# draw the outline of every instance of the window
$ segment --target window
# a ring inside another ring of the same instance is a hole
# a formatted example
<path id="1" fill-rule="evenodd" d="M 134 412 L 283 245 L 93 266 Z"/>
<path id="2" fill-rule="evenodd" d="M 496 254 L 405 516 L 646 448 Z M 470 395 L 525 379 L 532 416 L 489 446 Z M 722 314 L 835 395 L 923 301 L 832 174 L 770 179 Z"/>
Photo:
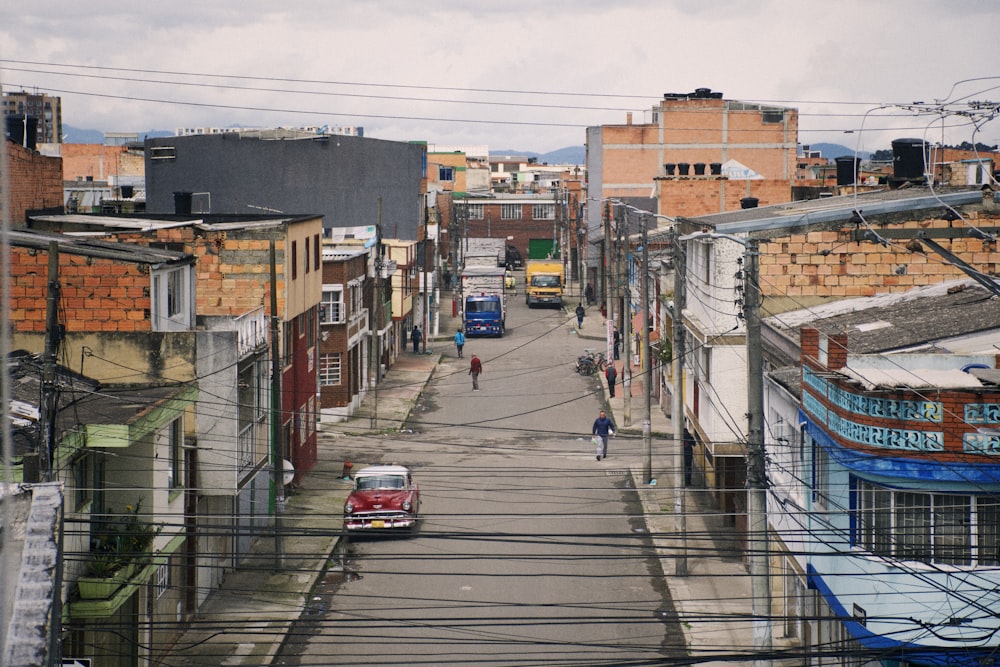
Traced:
<path id="1" fill-rule="evenodd" d="M 858 545 L 875 554 L 907 560 L 965 566 L 973 564 L 973 558 L 980 565 L 998 565 L 997 536 L 1000 505 L 993 497 L 978 499 L 974 504 L 972 497 L 963 495 L 937 494 L 889 489 L 858 479 L 855 499 L 856 525 L 855 539 Z"/>
<path id="2" fill-rule="evenodd" d="M 332 287 L 324 286 L 320 306 L 320 322 L 324 324 L 337 324 L 344 322 L 345 311 L 343 299 L 343 292 L 340 286 Z"/>
<path id="3" fill-rule="evenodd" d="M 978 550 L 978 564 L 983 565 L 995 566 L 1000 564 L 1000 501 L 995 497 L 988 497 L 977 500 Z"/>
<path id="4" fill-rule="evenodd" d="M 170 584 L 170 564 L 169 560 L 158 567 L 154 576 L 154 589 L 156 599 L 160 598 L 169 590 Z"/>
<path id="5" fill-rule="evenodd" d="M 311 308 L 304 313 L 304 321 L 306 342 L 307 346 L 311 347 L 315 345 L 316 331 L 316 310 Z"/>
<path id="6" fill-rule="evenodd" d="M 293 240 L 291 243 L 291 256 L 290 260 L 291 268 L 291 276 L 293 280 L 297 279 L 298 273 L 298 266 L 297 264 L 298 258 L 297 241 Z"/>
<path id="7" fill-rule="evenodd" d="M 521 204 L 501 204 L 501 220 L 520 220 L 522 216 L 522 208 Z"/>
<path id="8" fill-rule="evenodd" d="M 169 273 L 167 279 L 167 313 L 168 317 L 173 317 L 180 314 L 183 302 L 183 293 L 182 289 L 183 283 L 183 276 L 181 270 L 176 270 Z"/>
<path id="9" fill-rule="evenodd" d="M 439 166 L 438 173 L 438 181 L 454 181 L 454 171 L 453 167 L 447 166 Z"/>
<path id="10" fill-rule="evenodd" d="M 310 248 L 311 239 L 308 237 L 305 238 L 304 268 L 307 275 L 310 271 L 310 261 L 311 257 Z"/>
<path id="11" fill-rule="evenodd" d="M 180 489 L 183 485 L 183 440 L 184 436 L 183 427 L 183 420 L 179 418 L 170 423 L 167 429 L 167 438 L 168 458 L 167 489 Z"/>
<path id="12" fill-rule="evenodd" d="M 320 234 L 315 234 L 313 238 L 313 255 L 314 269 L 319 270 L 321 266 L 321 247 Z"/>
<path id="13" fill-rule="evenodd" d="M 333 386 L 342 384 L 342 362 L 340 353 L 325 353 L 320 355 L 320 364 L 319 373 L 321 386 Z"/>
<path id="14" fill-rule="evenodd" d="M 555 204 L 536 204 L 532 206 L 532 217 L 536 220 L 554 220 L 556 216 L 555 215 Z"/>
<path id="15" fill-rule="evenodd" d="M 285 320 L 282 324 L 281 349 L 281 357 L 283 365 L 289 365 L 292 361 L 292 323 Z"/>
<path id="16" fill-rule="evenodd" d="M 829 477 L 830 465 L 829 454 L 822 446 L 814 442 L 813 447 L 813 483 L 812 496 L 813 502 L 819 507 L 824 509 L 827 505 L 827 499 L 829 492 L 829 486 L 830 482 Z"/>
<path id="17" fill-rule="evenodd" d="M 85 451 L 72 464 L 74 491 L 74 498 L 75 504 L 73 511 L 80 512 L 93 500 L 93 488 L 95 487 L 93 458 L 90 452 Z"/>
<path id="18" fill-rule="evenodd" d="M 485 216 L 484 204 L 465 204 L 466 216 L 468 220 L 483 220 Z"/>

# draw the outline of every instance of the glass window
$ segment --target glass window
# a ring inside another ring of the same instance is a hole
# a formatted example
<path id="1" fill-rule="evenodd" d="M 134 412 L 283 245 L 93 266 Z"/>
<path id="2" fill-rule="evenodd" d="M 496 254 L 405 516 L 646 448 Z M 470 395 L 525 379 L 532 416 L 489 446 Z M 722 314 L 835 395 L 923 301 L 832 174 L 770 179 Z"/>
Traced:
<path id="1" fill-rule="evenodd" d="M 443 166 L 439 166 L 438 175 L 438 181 L 454 181 L 454 171 L 453 167 Z"/>
<path id="2" fill-rule="evenodd" d="M 935 562 L 959 565 L 968 565 L 971 559 L 970 510 L 970 498 L 966 496 L 939 495 L 933 496 L 934 556 Z"/>
<path id="3" fill-rule="evenodd" d="M 484 204 L 465 204 L 467 219 L 472 220 L 483 220 L 485 217 Z"/>
<path id="4" fill-rule="evenodd" d="M 335 288 L 324 287 L 320 305 L 320 322 L 326 324 L 335 324 L 344 322 L 344 314 L 343 291 L 339 286 Z"/>
<path id="5" fill-rule="evenodd" d="M 522 208 L 521 204 L 501 204 L 501 220 L 519 220 L 522 216 Z"/>
<path id="6" fill-rule="evenodd" d="M 1000 500 L 995 497 L 986 497 L 978 499 L 976 508 L 978 531 L 977 536 L 978 540 L 977 551 L 979 564 L 993 566 L 1000 565 Z"/>
<path id="7" fill-rule="evenodd" d="M 342 382 L 341 353 L 325 353 L 320 355 L 319 379 L 322 386 L 329 386 L 340 385 Z"/>
<path id="8" fill-rule="evenodd" d="M 555 220 L 555 204 L 536 204 L 532 206 L 532 217 L 536 220 Z"/>
<path id="9" fill-rule="evenodd" d="M 177 489 L 183 487 L 183 423 L 182 419 L 175 419 L 168 427 L 168 436 L 169 466 L 167 482 L 168 489 Z"/>
<path id="10" fill-rule="evenodd" d="M 931 523 L 930 502 L 930 497 L 925 494 L 909 492 L 897 492 L 895 500 L 895 522 L 896 556 L 908 560 L 930 560 L 930 527 Z"/>

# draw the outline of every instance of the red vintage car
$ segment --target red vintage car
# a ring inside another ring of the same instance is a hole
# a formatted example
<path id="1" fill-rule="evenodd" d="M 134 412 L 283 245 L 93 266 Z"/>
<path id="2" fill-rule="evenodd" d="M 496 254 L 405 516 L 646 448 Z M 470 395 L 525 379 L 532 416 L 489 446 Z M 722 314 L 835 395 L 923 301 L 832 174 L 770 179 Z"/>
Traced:
<path id="1" fill-rule="evenodd" d="M 349 531 L 395 529 L 411 529 L 416 526 L 419 510 L 420 499 L 419 488 L 413 481 L 411 473 L 407 467 L 395 465 L 377 465 L 364 468 L 355 473 L 354 488 L 344 504 L 344 528 Z"/>

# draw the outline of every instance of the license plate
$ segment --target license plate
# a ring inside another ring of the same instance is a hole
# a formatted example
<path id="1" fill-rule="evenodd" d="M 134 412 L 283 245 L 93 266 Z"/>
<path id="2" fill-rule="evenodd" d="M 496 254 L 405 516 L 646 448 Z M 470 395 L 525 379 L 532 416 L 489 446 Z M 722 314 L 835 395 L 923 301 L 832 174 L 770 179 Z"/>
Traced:
<path id="1" fill-rule="evenodd" d="M 382 520 L 373 520 L 371 523 L 371 527 L 374 528 L 384 528 L 386 523 Z"/>

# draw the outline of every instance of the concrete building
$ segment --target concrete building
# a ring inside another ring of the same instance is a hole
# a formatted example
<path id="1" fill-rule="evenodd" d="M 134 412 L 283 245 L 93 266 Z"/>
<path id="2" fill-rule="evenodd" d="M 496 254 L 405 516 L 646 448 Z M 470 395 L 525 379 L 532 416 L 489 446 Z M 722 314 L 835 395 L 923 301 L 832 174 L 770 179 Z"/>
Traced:
<path id="1" fill-rule="evenodd" d="M 370 252 L 362 247 L 343 248 L 323 245 L 323 290 L 319 316 L 320 330 L 319 363 L 319 417 L 321 421 L 343 420 L 357 410 L 367 392 L 371 367 L 369 345 L 371 314 L 371 301 L 374 297 L 374 280 L 369 280 Z"/>
<path id="2" fill-rule="evenodd" d="M 996 455 L 1000 372 L 995 348 L 1000 340 L 1000 310 L 982 307 L 992 296 L 984 289 L 969 281 L 914 289 L 906 293 L 848 300 L 770 317 L 765 322 L 768 358 L 774 367 L 765 383 L 768 512 L 771 528 L 772 613 L 785 621 L 774 629 L 776 636 L 802 642 L 810 665 L 841 664 L 842 655 L 853 655 L 858 664 L 979 665 L 997 650 L 995 616 L 984 611 L 996 605 L 1000 476 Z"/>
<path id="3" fill-rule="evenodd" d="M 46 143 L 61 143 L 63 134 L 62 129 L 61 98 L 41 93 L 34 93 L 23 90 L 4 93 L 2 101 L 7 133 L 12 136 L 14 142 L 34 150 L 38 145 Z"/>
<path id="4" fill-rule="evenodd" d="M 146 139 L 146 211 L 156 213 L 255 215 L 309 212 L 322 216 L 325 229 L 381 224 L 384 237 L 417 241 L 423 218 L 422 180 L 424 175 L 425 148 L 422 144 L 387 141 L 354 136 L 311 135 L 306 137 L 270 138 L 266 133 L 258 137 L 238 133 Z"/>
<path id="5" fill-rule="evenodd" d="M 11 362 L 15 401 L 35 409 L 21 409 L 17 437 L 23 444 L 15 471 L 20 482 L 55 480 L 65 486 L 63 556 L 55 580 L 62 583 L 51 620 L 70 619 L 74 629 L 62 636 L 64 657 L 84 650 L 88 656 L 119 660 L 118 664 L 136 664 L 150 655 L 144 647 L 160 642 L 175 630 L 175 622 L 194 611 L 194 590 L 178 585 L 197 576 L 187 529 L 194 479 L 195 408 L 199 387 L 192 360 L 196 336 L 189 331 L 171 332 L 173 327 L 193 327 L 194 256 L 182 252 L 23 230 L 11 231 L 11 320 L 14 347 L 26 351 Z M 58 333 L 54 350 L 62 358 L 79 360 L 79 371 L 55 367 L 53 412 L 47 412 L 42 373 L 47 336 Z M 58 303 L 56 322 L 48 319 L 46 304 L 50 296 Z M 176 582 L 169 590 L 154 592 L 152 581 Z M 148 541 L 134 542 L 139 527 L 147 528 Z"/>

